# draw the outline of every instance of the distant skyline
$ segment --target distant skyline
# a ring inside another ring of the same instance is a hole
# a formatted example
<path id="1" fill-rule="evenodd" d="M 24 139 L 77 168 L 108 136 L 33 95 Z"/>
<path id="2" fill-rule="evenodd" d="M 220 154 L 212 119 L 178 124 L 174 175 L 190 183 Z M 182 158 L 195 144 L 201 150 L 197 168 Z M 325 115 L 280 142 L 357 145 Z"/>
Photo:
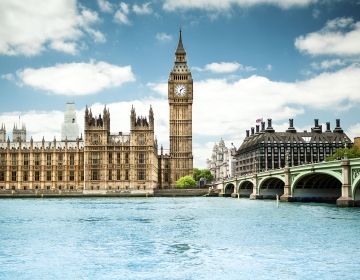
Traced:
<path id="1" fill-rule="evenodd" d="M 360 1 L 318 0 L 208 0 L 98 1 L 64 0 L 41 1 L 2 0 L 0 5 L 0 125 L 4 122 L 9 136 L 20 115 L 27 129 L 28 138 L 52 140 L 60 137 L 66 102 L 75 102 L 78 121 L 82 132 L 85 105 L 90 106 L 95 114 L 101 113 L 104 105 L 110 108 L 112 132 L 130 132 L 130 109 L 133 104 L 138 115 L 146 115 L 151 104 L 155 117 L 155 131 L 159 144 L 168 149 L 169 135 L 168 126 L 167 79 L 172 68 L 180 27 L 183 32 L 183 41 L 194 80 L 193 135 L 194 167 L 205 167 L 215 142 L 223 138 L 228 146 L 232 142 L 238 148 L 245 136 L 245 130 L 256 125 L 256 119 L 273 118 L 273 128 L 279 131 L 288 128 L 288 118 L 294 118 L 294 125 L 299 130 L 311 129 L 315 117 L 323 124 L 329 120 L 333 130 L 336 118 L 340 118 L 342 127 L 350 137 L 360 136 L 360 120 L 358 110 L 360 99 Z"/>

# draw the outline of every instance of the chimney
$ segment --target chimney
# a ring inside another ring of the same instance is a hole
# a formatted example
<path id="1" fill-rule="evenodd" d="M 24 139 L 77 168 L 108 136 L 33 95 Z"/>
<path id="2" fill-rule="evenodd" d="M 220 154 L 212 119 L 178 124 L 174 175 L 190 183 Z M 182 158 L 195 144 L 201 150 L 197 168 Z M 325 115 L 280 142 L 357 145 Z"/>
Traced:
<path id="1" fill-rule="evenodd" d="M 248 130 L 246 130 L 246 137 L 249 137 L 250 135 L 250 131 Z"/>
<path id="2" fill-rule="evenodd" d="M 296 133 L 296 130 L 293 125 L 293 119 L 289 119 L 289 127 L 286 131 L 286 132 L 295 133 Z"/>
<path id="3" fill-rule="evenodd" d="M 341 133 L 343 133 L 343 131 L 340 124 L 340 119 L 336 119 L 336 126 L 334 130 L 334 132 Z"/>
<path id="4" fill-rule="evenodd" d="M 254 127 L 251 127 L 251 135 L 254 135 L 254 129 L 255 131 Z"/>
<path id="5" fill-rule="evenodd" d="M 262 121 L 261 124 L 261 131 L 265 131 L 265 122 Z"/>
<path id="6" fill-rule="evenodd" d="M 260 130 L 260 126 L 258 125 L 256 125 L 256 133 L 259 133 L 260 132 L 259 128 Z"/>
<path id="7" fill-rule="evenodd" d="M 326 122 L 326 132 L 331 132 L 330 123 L 331 122 Z"/>
<path id="8" fill-rule="evenodd" d="M 313 132 L 317 133 L 321 133 L 322 131 L 322 126 L 319 126 L 319 119 L 314 119 L 314 127 L 310 130 Z"/>
<path id="9" fill-rule="evenodd" d="M 266 128 L 266 132 L 275 132 L 275 131 L 272 127 L 272 119 L 268 119 L 267 121 L 268 123 L 268 127 Z"/>

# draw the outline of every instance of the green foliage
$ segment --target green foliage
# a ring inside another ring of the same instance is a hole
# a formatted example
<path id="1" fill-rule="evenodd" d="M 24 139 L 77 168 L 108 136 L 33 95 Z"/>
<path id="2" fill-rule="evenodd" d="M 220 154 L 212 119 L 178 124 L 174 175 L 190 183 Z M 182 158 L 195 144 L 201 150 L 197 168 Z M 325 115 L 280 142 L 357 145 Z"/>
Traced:
<path id="1" fill-rule="evenodd" d="M 341 159 L 345 157 L 345 151 L 347 155 L 347 158 L 359 158 L 360 156 L 360 149 L 356 146 L 351 147 L 353 148 L 341 148 L 337 149 L 333 155 L 326 158 L 326 161 L 330 161 L 338 159 Z"/>
<path id="2" fill-rule="evenodd" d="M 196 186 L 196 182 L 193 178 L 193 177 L 189 175 L 179 178 L 176 182 L 176 187 L 179 188 L 189 188 L 194 187 Z"/>
<path id="3" fill-rule="evenodd" d="M 205 178 L 208 182 L 212 181 L 214 178 L 210 171 L 211 170 L 206 169 L 202 169 L 194 168 L 193 171 L 193 178 L 198 182 L 201 178 Z"/>

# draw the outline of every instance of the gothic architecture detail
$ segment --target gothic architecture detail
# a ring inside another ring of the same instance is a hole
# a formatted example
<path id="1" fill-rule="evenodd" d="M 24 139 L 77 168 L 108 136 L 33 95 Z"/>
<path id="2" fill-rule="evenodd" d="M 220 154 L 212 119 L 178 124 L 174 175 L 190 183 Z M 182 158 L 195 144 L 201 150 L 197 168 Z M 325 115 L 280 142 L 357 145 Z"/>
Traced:
<path id="1" fill-rule="evenodd" d="M 170 129 L 170 181 L 172 185 L 181 177 L 187 175 L 191 175 L 193 168 L 192 139 L 192 115 L 193 93 L 193 82 L 191 73 L 187 64 L 186 53 L 182 41 L 182 34 L 180 29 L 179 42 L 175 54 L 175 62 L 168 81 L 168 98 L 170 113 L 169 117 L 170 121 L 169 125 Z"/>
<path id="2" fill-rule="evenodd" d="M 147 116 L 138 116 L 133 106 L 130 111 L 130 133 L 110 133 L 110 110 L 105 105 L 102 114 L 93 114 L 91 108 L 86 107 L 84 117 L 84 139 L 79 138 L 79 133 L 74 103 L 67 103 L 61 130 L 61 141 L 45 141 L 44 137 L 41 141 L 26 141 L 26 126 L 14 125 L 12 141 L 6 138 L 6 132 L 5 125 L 1 124 L 0 135 L 0 190 L 20 190 L 67 191 L 100 192 L 104 193 L 115 192 L 142 191 L 149 192 L 156 188 L 170 188 L 175 186 L 176 180 L 182 176 L 192 174 L 193 165 L 192 144 L 192 118 L 193 84 L 191 74 L 186 61 L 186 53 L 182 43 L 182 36 L 181 31 L 175 55 L 175 64 L 170 74 L 168 84 L 169 90 L 168 97 L 170 109 L 170 152 L 165 154 L 163 148 L 158 156 L 158 145 L 154 132 L 154 113 L 151 105 Z"/>

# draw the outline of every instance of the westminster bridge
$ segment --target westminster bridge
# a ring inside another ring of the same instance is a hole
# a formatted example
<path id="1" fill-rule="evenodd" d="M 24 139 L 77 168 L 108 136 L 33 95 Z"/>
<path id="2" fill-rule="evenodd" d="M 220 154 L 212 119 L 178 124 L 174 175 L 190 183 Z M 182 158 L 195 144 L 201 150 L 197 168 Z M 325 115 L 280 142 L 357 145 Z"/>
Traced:
<path id="1" fill-rule="evenodd" d="M 281 169 L 258 172 L 232 178 L 228 178 L 214 184 L 219 189 L 221 189 L 221 195 L 225 196 L 240 197 L 248 197 L 251 199 L 262 199 L 279 197 L 281 201 L 306 201 L 329 202 L 335 202 L 339 206 L 360 206 L 360 158 L 354 159 L 345 159 L 334 161 L 315 163 L 291 167 L 287 166 Z"/>

